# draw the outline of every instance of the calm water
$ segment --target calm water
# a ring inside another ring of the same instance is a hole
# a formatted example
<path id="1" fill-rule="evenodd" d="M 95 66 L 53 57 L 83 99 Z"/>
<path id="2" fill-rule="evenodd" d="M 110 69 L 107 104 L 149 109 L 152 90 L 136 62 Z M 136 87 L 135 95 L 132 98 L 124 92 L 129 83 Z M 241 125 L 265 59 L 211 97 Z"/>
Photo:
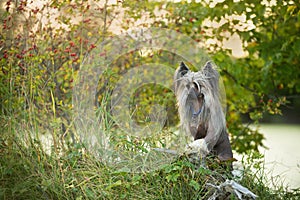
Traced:
<path id="1" fill-rule="evenodd" d="M 271 182 L 274 177 L 283 182 L 285 186 L 289 187 L 291 189 L 300 187 L 300 125 L 273 124 L 261 124 L 259 130 L 265 135 L 266 139 L 264 143 L 269 149 L 265 149 L 261 148 L 260 150 L 265 156 L 265 164 L 267 176 Z"/>

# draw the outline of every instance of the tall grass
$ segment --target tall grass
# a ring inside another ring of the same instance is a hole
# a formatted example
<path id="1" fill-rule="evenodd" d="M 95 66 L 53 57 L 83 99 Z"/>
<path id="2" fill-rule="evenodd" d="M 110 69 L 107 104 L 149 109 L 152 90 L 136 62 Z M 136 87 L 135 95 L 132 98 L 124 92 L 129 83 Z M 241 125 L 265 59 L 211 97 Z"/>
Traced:
<path id="1" fill-rule="evenodd" d="M 102 162 L 101 158 L 86 149 L 84 145 L 79 142 L 76 131 L 71 123 L 63 134 L 61 128 L 61 118 L 56 116 L 55 99 L 52 94 L 52 107 L 48 113 L 53 113 L 46 117 L 49 121 L 40 121 L 34 106 L 30 100 L 32 95 L 29 91 L 29 94 L 16 97 L 11 94 L 3 97 L 7 98 L 6 107 L 2 107 L 0 124 L 1 129 L 0 146 L 0 199 L 103 199 L 208 199 L 212 192 L 205 184 L 210 183 L 217 185 L 221 183 L 227 178 L 233 178 L 227 171 L 215 164 L 214 159 L 209 162 L 213 164 L 213 169 L 198 168 L 185 157 L 176 157 L 172 162 L 163 164 L 155 170 L 144 172 L 140 171 L 134 172 L 128 172 Z M 299 199 L 300 190 L 288 192 L 279 184 L 276 190 L 266 187 L 262 165 L 254 155 L 245 164 L 245 169 L 243 177 L 239 182 L 263 199 Z M 120 130 L 114 127 L 108 112 L 104 109 L 107 102 L 105 100 L 98 112 L 102 131 L 117 136 Z M 41 139 L 44 134 L 51 135 L 50 144 L 47 149 Z M 115 139 L 120 147 L 128 145 L 128 141 L 120 136 L 120 138 Z M 29 104 L 26 108 L 21 106 L 17 107 L 12 104 L 16 99 Z M 10 94 L 10 87 L 3 85 L 1 91 Z M 139 150 L 143 149 L 143 143 L 136 143 L 135 148 Z M 254 166 L 262 173 L 252 173 L 250 168 Z M 236 199 L 233 195 L 229 194 L 228 199 Z M 155 136 L 150 142 L 156 143 Z"/>
<path id="2" fill-rule="evenodd" d="M 79 143 L 73 144 L 63 148 L 57 144 L 57 149 L 53 148 L 50 154 L 45 152 L 43 145 L 35 136 L 40 133 L 25 122 L 17 122 L 10 118 L 2 116 L 3 121 L 2 136 L 0 142 L 0 199 L 207 199 L 211 194 L 210 190 L 206 188 L 206 183 L 213 183 L 217 185 L 227 178 L 232 178 L 227 172 L 222 169 L 217 167 L 213 170 L 205 169 L 201 168 L 197 169 L 193 164 L 183 157 L 175 159 L 172 163 L 163 165 L 158 169 L 153 171 L 136 173 L 117 170 L 112 166 L 108 166 L 102 163 L 97 157 L 85 150 L 83 146 Z M 259 199 L 299 199 L 300 191 L 287 192 L 280 184 L 276 190 L 272 190 L 265 185 L 264 177 L 263 173 L 252 173 L 245 167 L 244 177 L 239 182 L 244 186 L 248 188 L 259 196 Z M 257 163 L 257 169 L 263 170 L 260 163 Z M 232 196 L 227 198 L 236 199 Z M 248 161 L 251 162 L 256 160 L 254 159 Z"/>

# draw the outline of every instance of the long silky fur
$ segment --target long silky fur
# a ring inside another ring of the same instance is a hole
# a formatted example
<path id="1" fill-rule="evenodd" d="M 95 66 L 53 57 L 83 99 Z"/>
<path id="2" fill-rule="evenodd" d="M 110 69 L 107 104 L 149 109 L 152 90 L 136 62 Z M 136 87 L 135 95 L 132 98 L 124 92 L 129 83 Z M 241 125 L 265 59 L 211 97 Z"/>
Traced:
<path id="1" fill-rule="evenodd" d="M 181 125 L 185 132 L 191 135 L 196 139 L 194 134 L 191 133 L 191 128 L 200 124 L 204 124 L 207 129 L 205 134 L 204 139 L 210 152 L 212 150 L 224 141 L 228 143 L 229 141 L 226 129 L 225 117 L 220 100 L 219 83 L 219 73 L 215 70 L 209 61 L 202 70 L 198 72 L 192 72 L 186 67 L 184 63 L 181 63 L 181 66 L 176 70 L 174 78 L 175 93 L 177 100 L 178 110 L 180 118 Z M 192 101 L 189 98 L 189 90 L 186 86 L 196 81 L 201 87 L 201 93 L 203 94 L 202 109 L 201 113 L 198 115 L 193 117 L 188 101 Z M 231 149 L 230 144 L 225 144 L 224 154 L 221 150 L 217 150 L 218 157 L 222 160 L 227 160 L 232 158 L 232 153 Z"/>

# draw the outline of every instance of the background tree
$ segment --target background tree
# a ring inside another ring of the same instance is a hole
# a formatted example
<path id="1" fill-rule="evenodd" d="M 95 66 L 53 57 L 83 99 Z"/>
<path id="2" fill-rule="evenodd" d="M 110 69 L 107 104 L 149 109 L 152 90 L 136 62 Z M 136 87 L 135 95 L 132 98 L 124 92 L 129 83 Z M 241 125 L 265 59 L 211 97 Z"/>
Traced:
<path id="1" fill-rule="evenodd" d="M 56 119 L 55 127 L 62 130 L 64 132 L 70 128 L 70 114 L 72 107 L 72 86 L 81 62 L 88 53 L 97 46 L 94 44 L 109 34 L 108 29 L 118 12 L 113 10 L 113 6 L 101 1 L 85 2 L 66 2 L 58 1 L 40 2 L 3 0 L 1 3 L 1 47 L 0 51 L 1 59 L 1 69 L 0 73 L 1 83 L 0 91 L 1 99 L 1 114 L 4 116 L 10 116 L 14 118 L 24 118 L 35 127 L 39 126 L 47 129 L 51 127 L 50 123 L 42 123 L 52 118 Z"/>
<path id="2" fill-rule="evenodd" d="M 227 121 L 234 149 L 241 152 L 257 148 L 262 142 L 263 136 L 256 131 L 251 130 L 242 118 L 246 115 L 249 122 L 257 122 L 264 117 L 264 113 L 279 114 L 282 106 L 288 106 L 299 97 L 299 22 L 300 18 L 298 1 L 279 1 L 274 4 L 267 1 L 224 1 L 220 3 L 191 1 L 170 2 L 166 1 L 149 1 L 71 0 L 67 1 L 57 0 L 42 1 L 22 0 L 0 0 L 0 175 L 0 199 L 156 199 L 160 197 L 164 199 L 196 199 L 209 197 L 212 191 L 207 188 L 207 183 L 220 184 L 224 182 L 223 169 L 196 169 L 194 165 L 184 158 L 162 165 L 155 158 L 153 164 L 160 165 L 160 169 L 145 173 L 127 173 L 128 168 L 132 167 L 135 163 L 120 162 L 126 165 L 121 169 L 103 163 L 101 159 L 90 151 L 86 151 L 86 146 L 74 137 L 70 140 L 67 136 L 76 136 L 76 131 L 70 114 L 73 110 L 72 99 L 72 90 L 83 61 L 103 41 L 134 27 L 155 27 L 168 28 L 189 36 L 203 46 L 220 68 L 227 92 Z M 144 141 L 137 137 L 132 139 L 113 123 L 110 113 L 110 96 L 119 78 L 132 68 L 145 63 L 159 63 L 175 68 L 183 58 L 166 51 L 149 49 L 138 49 L 123 55 L 118 55 L 100 78 L 95 103 L 95 110 L 101 115 L 104 126 L 100 127 L 101 131 L 110 133 L 110 142 L 116 142 L 115 148 L 119 148 L 124 154 L 128 151 L 136 153 L 146 152 L 150 144 L 160 143 L 161 148 L 167 143 L 155 136 Z M 167 88 L 150 84 L 138 88 L 132 96 L 130 107 L 134 118 L 140 124 L 148 124 L 147 112 L 151 110 L 153 104 L 167 104 L 168 122 L 160 135 L 172 135 L 178 123 L 174 94 Z M 252 151 L 245 162 L 245 170 L 240 183 L 258 195 L 262 199 L 299 199 L 299 189 L 294 191 L 285 191 L 281 185 L 277 185 L 278 191 L 268 188 L 263 179 L 264 168 L 262 156 Z M 232 36 L 242 39 L 240 49 L 245 52 L 242 57 L 236 58 L 229 48 L 224 45 Z M 258 173 L 252 173 L 249 169 L 258 169 Z M 195 70 L 202 66 L 189 66 Z M 133 161 L 140 160 L 134 155 Z M 98 55 L 105 57 L 105 53 Z"/>
<path id="3" fill-rule="evenodd" d="M 202 2 L 190 1 L 171 2 L 147 1 L 127 1 L 111 4 L 107 1 L 71 2 L 50 1 L 38 6 L 30 1 L 1 1 L 2 6 L 0 14 L 2 19 L 0 60 L 1 68 L 0 74 L 1 82 L 1 111 L 4 116 L 23 117 L 33 122 L 33 127 L 43 124 L 46 128 L 49 124 L 43 123 L 50 116 L 55 116 L 57 127 L 65 132 L 71 128 L 69 114 L 72 110 L 71 99 L 73 81 L 76 76 L 81 63 L 89 52 L 114 31 L 113 22 L 117 20 L 123 20 L 119 25 L 124 31 L 132 27 L 148 27 L 152 26 L 172 29 L 191 37 L 206 49 L 220 69 L 221 74 L 225 83 L 227 95 L 227 118 L 228 126 L 234 148 L 239 152 L 244 152 L 262 145 L 263 135 L 249 128 L 250 122 L 257 122 L 262 119 L 265 113 L 280 114 L 282 106 L 288 105 L 299 97 L 300 86 L 299 81 L 299 49 L 300 45 L 299 32 L 299 3 L 295 1 L 280 1 L 273 3 L 266 1 L 225 1 L 218 3 L 211 1 Z M 98 90 L 98 99 L 100 103 L 104 93 L 112 90 L 117 79 L 131 67 L 147 62 L 162 63 L 176 68 L 181 58 L 168 52 L 153 50 L 151 54 L 142 55 L 139 51 L 131 52 L 116 59 L 101 79 Z M 175 126 L 178 121 L 173 94 L 168 90 L 152 85 L 138 91 L 131 103 L 141 105 L 135 112 L 135 119 L 141 123 L 147 123 L 147 117 L 143 115 L 156 101 L 161 104 L 168 105 L 168 126 Z M 233 37 L 241 39 L 240 48 L 244 53 L 240 58 L 233 57 L 232 50 L 224 45 Z M 159 95 L 164 93 L 167 98 L 163 99 Z M 247 120 L 241 121 L 245 115 Z M 200 66 L 191 66 L 195 68 Z"/>
<path id="4" fill-rule="evenodd" d="M 225 1 L 218 3 L 211 1 L 200 2 L 196 1 L 164 2 L 149 1 L 145 3 L 137 2 L 124 2 L 123 5 L 126 9 L 127 18 L 134 19 L 144 15 L 149 20 L 143 26 L 154 26 L 176 30 L 181 33 L 188 35 L 201 44 L 209 53 L 219 68 L 225 84 L 227 96 L 227 122 L 234 149 L 241 153 L 251 149 L 255 149 L 262 144 L 263 136 L 256 130 L 250 129 L 248 125 L 252 122 L 256 123 L 263 118 L 264 114 L 281 114 L 281 108 L 290 105 L 299 98 L 300 87 L 299 70 L 300 63 L 299 59 L 300 31 L 300 4 L 295 1 Z M 226 43 L 233 37 L 241 40 L 239 49 L 244 52 L 240 57 L 234 57 L 230 48 L 226 47 Z M 241 119 L 246 116 L 246 121 Z M 247 122 L 246 126 L 241 123 Z"/>

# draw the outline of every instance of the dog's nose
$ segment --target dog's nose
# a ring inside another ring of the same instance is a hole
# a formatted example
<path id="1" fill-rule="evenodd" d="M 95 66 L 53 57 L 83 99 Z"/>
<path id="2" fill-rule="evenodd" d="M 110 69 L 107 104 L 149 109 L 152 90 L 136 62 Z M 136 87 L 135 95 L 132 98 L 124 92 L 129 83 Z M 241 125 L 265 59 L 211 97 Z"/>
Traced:
<path id="1" fill-rule="evenodd" d="M 188 96 L 191 100 L 196 99 L 197 99 L 197 93 L 198 93 L 194 87 L 190 87 L 188 90 Z"/>

